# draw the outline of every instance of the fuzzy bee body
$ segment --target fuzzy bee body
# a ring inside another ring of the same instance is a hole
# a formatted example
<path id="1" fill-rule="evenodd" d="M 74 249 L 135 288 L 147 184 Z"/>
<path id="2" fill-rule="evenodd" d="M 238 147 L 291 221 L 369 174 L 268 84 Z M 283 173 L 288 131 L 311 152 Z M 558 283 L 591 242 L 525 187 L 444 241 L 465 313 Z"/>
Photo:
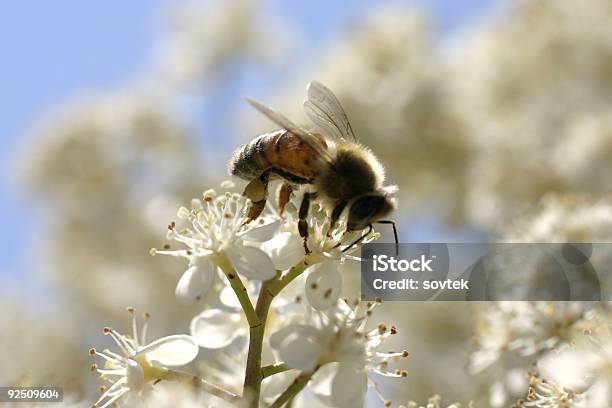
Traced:
<path id="1" fill-rule="evenodd" d="M 318 161 L 316 151 L 294 134 L 283 129 L 270 133 L 262 134 L 239 148 L 234 154 L 229 166 L 230 174 L 249 181 L 260 176 L 266 171 L 270 171 L 270 179 L 283 178 L 293 183 L 302 184 L 311 184 L 319 174 L 318 168 L 322 166 Z M 326 147 L 325 140 L 320 138 L 322 145 Z"/>
<path id="2" fill-rule="evenodd" d="M 273 179 L 284 179 L 279 200 L 279 207 L 281 214 L 293 190 L 306 186 L 299 210 L 298 230 L 304 239 L 304 248 L 308 254 L 307 242 L 308 230 L 306 218 L 311 200 L 316 199 L 330 209 L 330 232 L 344 211 L 348 207 L 346 231 L 358 231 L 370 227 L 362 239 L 372 230 L 372 222 L 393 224 L 396 243 L 397 235 L 393 221 L 381 220 L 397 207 L 395 196 L 397 186 L 384 186 L 384 168 L 369 149 L 357 142 L 347 117 L 338 100 L 327 87 L 315 81 L 308 85 L 308 100 L 303 103 L 309 117 L 323 130 L 322 135 L 297 126 L 280 113 L 252 99 L 246 101 L 284 129 L 258 136 L 239 148 L 234 154 L 229 165 L 230 174 L 249 181 L 244 193 L 252 202 L 247 222 L 256 219 L 265 208 L 268 182 Z"/>

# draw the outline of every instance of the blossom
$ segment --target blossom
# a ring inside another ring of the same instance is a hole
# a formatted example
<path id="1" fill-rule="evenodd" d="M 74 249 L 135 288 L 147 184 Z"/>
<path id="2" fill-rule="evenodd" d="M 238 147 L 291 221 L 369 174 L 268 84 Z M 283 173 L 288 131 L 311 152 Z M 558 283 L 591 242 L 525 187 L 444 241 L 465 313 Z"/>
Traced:
<path id="1" fill-rule="evenodd" d="M 520 400 L 512 408 L 585 408 L 589 405 L 584 405 L 584 399 L 581 394 L 571 390 L 567 390 L 552 381 L 540 378 L 537 374 L 532 374 L 529 387 L 528 394 L 525 400 Z"/>
<path id="2" fill-rule="evenodd" d="M 148 314 L 144 314 L 145 321 L 139 334 L 134 308 L 127 308 L 132 315 L 132 337 L 124 335 L 109 327 L 104 327 L 104 334 L 110 336 L 120 349 L 120 355 L 108 349 L 100 352 L 94 348 L 90 349 L 90 354 L 95 355 L 105 360 L 103 368 L 99 368 L 96 364 L 92 365 L 92 370 L 97 371 L 103 379 L 109 380 L 112 384 L 95 403 L 93 406 L 103 408 L 109 406 L 128 392 L 140 392 L 148 385 L 163 377 L 167 367 L 183 366 L 194 360 L 198 353 L 198 347 L 194 339 L 187 335 L 173 335 L 164 337 L 150 343 L 146 342 Z"/>
<path id="3" fill-rule="evenodd" d="M 484 370 L 505 354 L 509 352 L 519 357 L 530 356 L 547 351 L 558 345 L 571 341 L 579 323 L 591 306 L 583 302 L 496 302 L 483 309 L 479 309 L 472 352 L 470 356 L 470 371 L 477 372 Z"/>
<path id="4" fill-rule="evenodd" d="M 289 367 L 307 373 L 316 372 L 311 388 L 318 397 L 334 406 L 362 406 L 369 381 L 366 373 L 372 372 L 391 377 L 404 377 L 408 374 L 402 370 L 389 370 L 388 366 L 390 362 L 409 356 L 407 351 L 385 353 L 374 350 L 390 336 L 397 333 L 397 329 L 382 324 L 366 332 L 365 327 L 376 303 L 358 303 L 353 309 L 343 300 L 338 302 L 335 308 L 325 313 L 315 311 L 306 315 L 304 321 L 296 321 L 282 328 L 270 336 L 270 344 L 284 363 Z"/>
<path id="5" fill-rule="evenodd" d="M 191 303 L 198 299 L 212 287 L 219 268 L 225 269 L 229 268 L 250 279 L 266 280 L 275 276 L 274 264 L 265 252 L 249 243 L 269 240 L 278 226 L 278 222 L 269 222 L 262 216 L 260 224 L 245 224 L 248 201 L 237 194 L 227 193 L 217 198 L 214 189 L 204 192 L 203 201 L 194 198 L 191 203 L 191 210 L 181 206 L 177 214 L 179 218 L 190 222 L 191 227 L 179 230 L 174 222 L 169 225 L 167 238 L 186 245 L 189 249 L 169 250 L 152 249 L 151 254 L 161 254 L 187 258 L 189 262 L 188 268 L 178 281 L 175 292 L 177 299 L 183 303 Z"/>

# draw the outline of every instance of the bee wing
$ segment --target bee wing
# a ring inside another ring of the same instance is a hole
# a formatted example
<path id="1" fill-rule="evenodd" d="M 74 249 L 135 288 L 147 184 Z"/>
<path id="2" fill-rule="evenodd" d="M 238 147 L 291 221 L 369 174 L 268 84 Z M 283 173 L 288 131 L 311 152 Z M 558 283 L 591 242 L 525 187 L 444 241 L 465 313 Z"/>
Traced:
<path id="1" fill-rule="evenodd" d="M 317 152 L 320 157 L 324 159 L 327 163 L 331 164 L 333 159 L 330 154 L 325 148 L 317 137 L 305 129 L 302 128 L 295 124 L 281 113 L 267 106 L 256 100 L 249 97 L 243 97 L 248 103 L 271 120 L 283 128 L 300 137 L 300 139 L 306 143 Z"/>
<path id="2" fill-rule="evenodd" d="M 307 94 L 308 100 L 304 101 L 304 108 L 307 115 L 314 123 L 331 136 L 344 140 L 357 141 L 347 116 L 338 99 L 329 88 L 317 81 L 312 81 L 307 88 Z"/>

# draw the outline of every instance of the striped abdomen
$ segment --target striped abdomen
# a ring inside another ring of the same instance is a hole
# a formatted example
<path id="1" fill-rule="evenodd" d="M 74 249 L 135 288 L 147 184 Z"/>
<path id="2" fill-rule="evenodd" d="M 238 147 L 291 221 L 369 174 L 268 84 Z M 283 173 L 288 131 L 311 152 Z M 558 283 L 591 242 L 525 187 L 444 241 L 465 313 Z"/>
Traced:
<path id="1" fill-rule="evenodd" d="M 320 162 L 317 153 L 311 146 L 304 142 L 297 136 L 285 130 L 281 130 L 271 133 L 260 135 L 238 149 L 234 154 L 229 166 L 229 170 L 231 174 L 246 180 L 251 180 L 260 176 L 265 170 L 272 170 L 271 176 L 280 175 L 290 181 L 301 182 L 296 178 L 308 180 L 305 182 L 311 182 L 318 174 L 317 168 Z M 325 142 L 321 139 L 321 143 L 325 146 Z M 292 176 L 297 177 L 292 181 Z"/>

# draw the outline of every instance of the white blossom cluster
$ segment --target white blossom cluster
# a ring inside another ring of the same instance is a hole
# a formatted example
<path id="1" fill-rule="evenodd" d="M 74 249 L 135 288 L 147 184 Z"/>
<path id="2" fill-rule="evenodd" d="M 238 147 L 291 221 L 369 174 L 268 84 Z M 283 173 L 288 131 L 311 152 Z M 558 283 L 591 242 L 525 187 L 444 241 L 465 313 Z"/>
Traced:
<path id="1" fill-rule="evenodd" d="M 190 208 L 182 207 L 178 210 L 179 223 L 169 223 L 164 249 L 151 249 L 151 255 L 168 255 L 186 259 L 188 266 L 175 287 L 176 301 L 186 304 L 197 302 L 212 291 L 218 302 L 206 307 L 190 321 L 190 335 L 167 336 L 150 343 L 146 342 L 146 324 L 139 332 L 133 308 L 133 330 L 131 336 L 125 336 L 110 328 L 103 329 L 116 343 L 121 352 L 91 350 L 91 354 L 103 358 L 105 366 L 92 368 L 112 383 L 95 404 L 104 408 L 128 394 L 143 395 L 161 380 L 181 380 L 188 375 L 172 368 L 190 363 L 197 357 L 199 348 L 238 355 L 240 359 L 250 360 L 254 342 L 259 341 L 253 331 L 260 325 L 266 325 L 268 336 L 264 339 L 268 354 L 273 358 L 272 364 L 256 367 L 256 371 L 267 372 L 266 377 L 274 376 L 264 386 L 264 393 L 254 397 L 275 407 L 298 397 L 301 389 L 308 386 L 313 394 L 328 407 L 362 406 L 369 386 L 385 402 L 371 373 L 400 379 L 408 375 L 399 363 L 408 356 L 408 351 L 384 352 L 378 348 L 399 330 L 383 323 L 371 327 L 370 318 L 379 302 L 353 302 L 342 298 L 342 278 L 337 265 L 360 258 L 350 254 L 379 235 L 372 234 L 353 247 L 348 246 L 362 232 L 344 233 L 346 221 L 343 217 L 331 232 L 325 208 L 315 208 L 308 220 L 310 253 L 306 254 L 297 230 L 295 204 L 289 205 L 283 218 L 273 210 L 251 223 L 245 223 L 250 202 L 239 194 L 228 192 L 220 194 L 208 189 L 201 199 L 192 200 Z M 213 385 L 205 377 L 201 380 L 203 391 L 238 404 L 235 380 Z M 269 316 L 255 311 L 251 299 L 257 299 L 258 309 L 262 297 L 276 296 L 274 309 Z M 302 388 L 294 390 L 291 382 L 284 391 L 280 385 L 295 372 L 301 373 L 294 379 Z M 228 359 L 224 368 L 235 376 L 243 364 L 234 364 Z M 248 403 L 250 396 L 245 381 L 241 403 Z M 232 187 L 232 183 L 224 182 L 224 187 Z M 284 289 L 294 280 L 292 288 Z"/>
<path id="2" fill-rule="evenodd" d="M 606 407 L 612 405 L 612 347 L 612 303 L 606 299 L 598 302 L 499 302 L 476 309 L 478 313 L 470 356 L 470 369 L 474 374 L 482 371 L 498 373 L 499 377 L 491 386 L 490 405 L 495 406 L 506 406 L 512 398 L 520 397 L 515 407 L 569 408 L 574 407 Z M 584 196 L 550 196 L 542 203 L 539 211 L 508 229 L 509 241 L 530 242 L 606 242 L 612 238 L 610 226 L 612 207 L 606 199 L 590 200 Z M 611 253 L 600 251 L 597 255 L 601 265 L 608 265 Z M 605 280 L 602 285 L 610 285 Z"/>

